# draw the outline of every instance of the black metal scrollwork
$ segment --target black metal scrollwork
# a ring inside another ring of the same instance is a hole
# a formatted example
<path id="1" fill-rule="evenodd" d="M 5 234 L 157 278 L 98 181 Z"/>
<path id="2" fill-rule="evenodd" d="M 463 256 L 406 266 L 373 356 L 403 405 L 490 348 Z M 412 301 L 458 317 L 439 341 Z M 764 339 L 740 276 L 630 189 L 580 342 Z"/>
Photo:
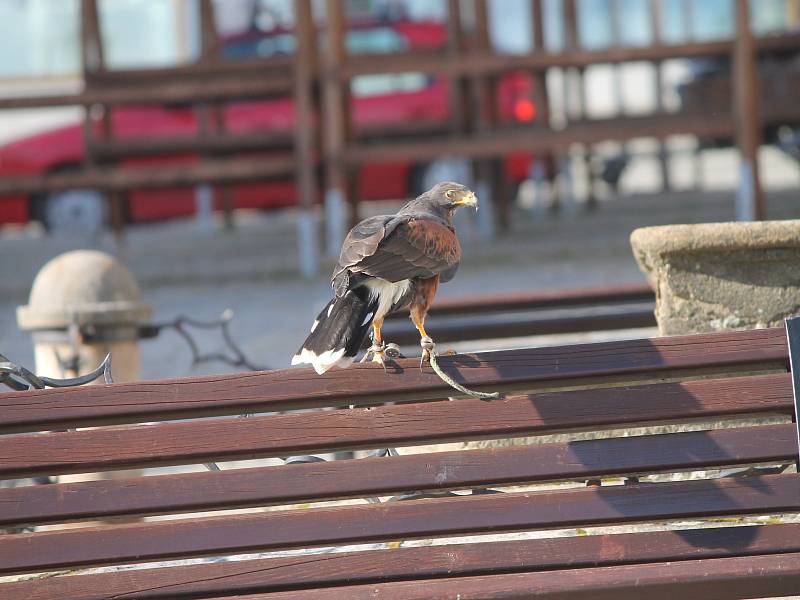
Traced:
<path id="1" fill-rule="evenodd" d="M 34 389 L 42 389 L 46 387 L 59 388 L 78 386 L 92 382 L 102 377 L 105 383 L 113 383 L 111 371 L 111 357 L 109 353 L 100 365 L 92 371 L 79 377 L 59 379 L 42 376 L 38 376 L 26 368 L 16 364 L 0 353 L 0 383 L 14 390 L 19 391 Z"/>
<path id="2" fill-rule="evenodd" d="M 145 338 L 156 337 L 163 329 L 173 329 L 185 340 L 191 351 L 193 367 L 202 363 L 215 361 L 222 362 L 234 367 L 243 367 L 251 371 L 267 370 L 268 367 L 255 365 L 249 361 L 242 350 L 232 338 L 229 327 L 234 315 L 232 309 L 227 309 L 216 319 L 207 321 L 181 315 L 171 321 L 158 324 L 145 325 L 140 328 L 140 337 Z M 189 328 L 205 329 L 206 330 L 219 329 L 228 352 L 201 353 L 198 344 L 192 335 Z"/>

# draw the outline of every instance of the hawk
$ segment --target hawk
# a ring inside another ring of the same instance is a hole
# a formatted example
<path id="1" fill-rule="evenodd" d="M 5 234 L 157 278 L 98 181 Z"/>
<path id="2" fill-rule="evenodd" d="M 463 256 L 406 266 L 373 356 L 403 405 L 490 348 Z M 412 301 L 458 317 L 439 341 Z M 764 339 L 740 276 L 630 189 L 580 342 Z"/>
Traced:
<path id="1" fill-rule="evenodd" d="M 434 350 L 433 341 L 425 331 L 424 322 L 439 285 L 452 279 L 459 265 L 461 249 L 452 221 L 455 210 L 468 205 L 477 210 L 478 202 L 474 193 L 459 183 L 443 182 L 406 204 L 396 214 L 371 217 L 359 222 L 346 236 L 332 278 L 334 297 L 318 315 L 307 338 L 292 360 L 292 364 L 310 363 L 318 374 L 322 374 L 334 366 L 345 368 L 352 363 L 371 329 L 372 344 L 364 358 L 371 356 L 374 362 L 384 363 L 386 346 L 382 340 L 381 329 L 385 316 L 410 304 L 410 316 L 420 335 L 424 361 Z"/>

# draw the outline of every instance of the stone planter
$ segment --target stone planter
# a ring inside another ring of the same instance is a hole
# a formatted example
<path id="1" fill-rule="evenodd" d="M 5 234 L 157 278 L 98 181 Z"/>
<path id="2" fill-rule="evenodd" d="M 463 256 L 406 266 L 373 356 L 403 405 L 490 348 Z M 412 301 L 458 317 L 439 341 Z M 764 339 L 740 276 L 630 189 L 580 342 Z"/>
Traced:
<path id="1" fill-rule="evenodd" d="M 656 317 L 661 335 L 674 335 L 734 329 L 744 329 L 782 326 L 784 318 L 800 312 L 800 220 L 751 223 L 722 223 L 652 227 L 637 229 L 631 234 L 631 243 L 636 260 L 656 292 Z"/>

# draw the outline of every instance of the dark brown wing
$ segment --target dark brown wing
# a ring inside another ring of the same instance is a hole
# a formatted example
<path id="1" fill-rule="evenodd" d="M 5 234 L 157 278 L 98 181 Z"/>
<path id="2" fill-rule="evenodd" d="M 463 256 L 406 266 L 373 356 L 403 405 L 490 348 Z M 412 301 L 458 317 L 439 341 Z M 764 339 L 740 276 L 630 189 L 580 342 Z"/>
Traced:
<path id="1" fill-rule="evenodd" d="M 343 243 L 338 263 L 332 275 L 332 285 L 337 296 L 341 296 L 347 291 L 349 282 L 349 268 L 357 264 L 364 258 L 373 254 L 387 232 L 387 226 L 395 217 L 391 215 L 381 215 L 362 220 L 350 230 Z M 390 231 L 394 228 L 390 226 Z"/>
<path id="2" fill-rule="evenodd" d="M 386 224 L 394 217 L 382 215 L 364 219 L 350 230 L 343 243 L 337 267 L 338 270 L 357 264 L 361 259 L 374 253 L 379 243 L 384 239 Z"/>
<path id="3" fill-rule="evenodd" d="M 413 219 L 400 223 L 378 243 L 373 253 L 364 257 L 348 268 L 351 273 L 361 273 L 385 279 L 392 282 L 413 278 L 429 278 L 444 272 L 451 277 L 460 260 L 461 252 L 459 241 L 451 228 L 434 220 L 419 218 Z"/>

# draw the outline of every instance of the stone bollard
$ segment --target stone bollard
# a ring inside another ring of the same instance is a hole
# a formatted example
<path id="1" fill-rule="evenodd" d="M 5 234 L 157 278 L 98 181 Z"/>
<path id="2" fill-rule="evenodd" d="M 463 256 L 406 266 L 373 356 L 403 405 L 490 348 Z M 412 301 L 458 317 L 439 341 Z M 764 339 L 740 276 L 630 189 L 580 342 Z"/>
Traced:
<path id="1" fill-rule="evenodd" d="M 65 253 L 49 261 L 38 273 L 33 283 L 28 305 L 17 307 L 18 326 L 23 330 L 32 332 L 37 374 L 56 378 L 73 377 L 93 370 L 100 364 L 107 353 L 112 353 L 112 375 L 115 383 L 138 379 L 140 362 L 138 342 L 139 326 L 150 318 L 153 309 L 142 302 L 139 288 L 131 272 L 111 256 L 98 251 L 80 250 Z"/>
<path id="2" fill-rule="evenodd" d="M 784 317 L 800 313 L 800 220 L 763 222 L 660 226 L 637 229 L 631 234 L 631 243 L 635 257 L 656 293 L 656 315 L 661 335 L 675 335 L 726 330 L 783 326 Z"/>
<path id="3" fill-rule="evenodd" d="M 65 253 L 49 261 L 39 272 L 33 282 L 28 305 L 17 307 L 17 319 L 20 329 L 32 332 L 35 356 L 35 374 L 57 378 L 75 377 L 94 370 L 109 352 L 112 356 L 112 379 L 117 383 L 137 380 L 139 375 L 139 327 L 152 316 L 152 308 L 142 302 L 139 288 L 131 272 L 110 255 L 98 251 L 80 250 Z M 111 479 L 141 475 L 143 471 L 128 471 L 123 473 L 107 472 L 88 475 L 62 475 L 57 480 L 63 483 L 93 479 Z M 111 518 L 106 522 L 125 522 L 137 519 Z M 101 378 L 94 383 L 103 383 Z"/>

